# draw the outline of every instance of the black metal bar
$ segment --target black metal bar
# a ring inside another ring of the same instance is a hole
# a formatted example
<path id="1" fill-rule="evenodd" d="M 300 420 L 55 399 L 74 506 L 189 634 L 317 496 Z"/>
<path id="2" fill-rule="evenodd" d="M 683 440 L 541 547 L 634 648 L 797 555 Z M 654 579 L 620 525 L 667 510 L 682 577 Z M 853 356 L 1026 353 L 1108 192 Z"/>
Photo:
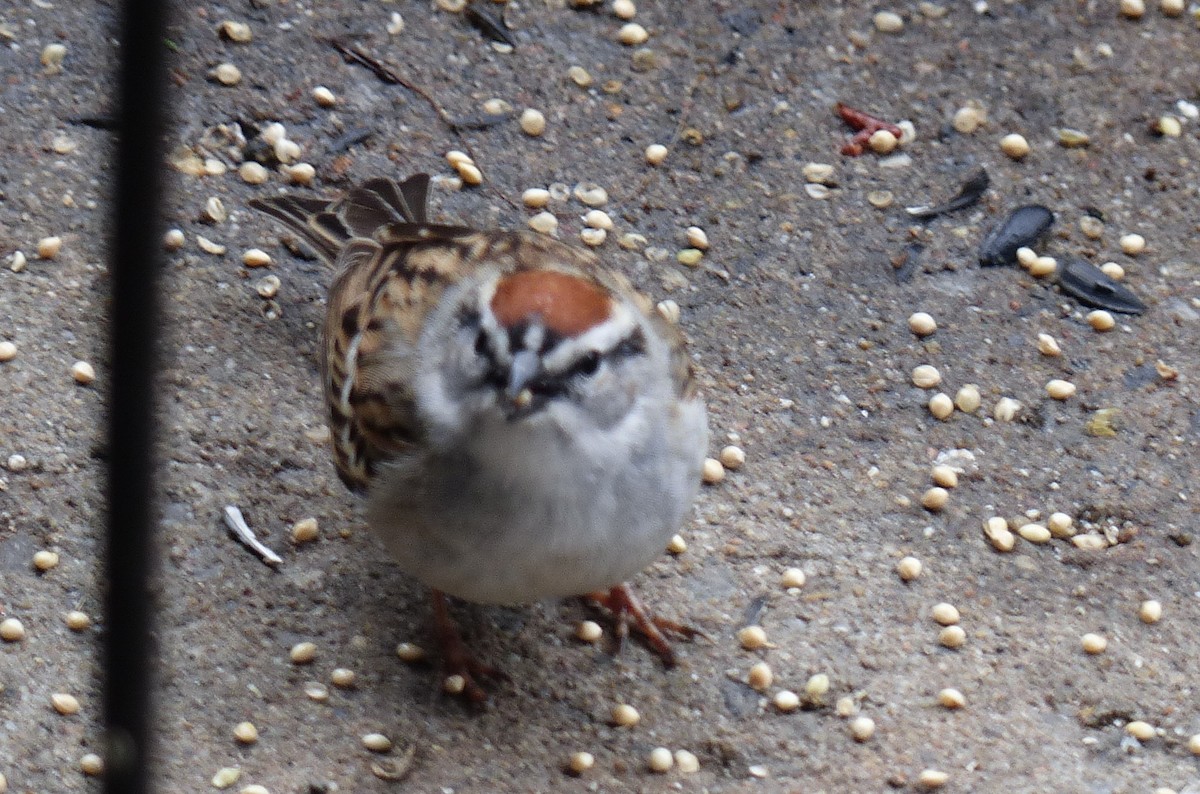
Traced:
<path id="1" fill-rule="evenodd" d="M 109 794 L 143 794 L 149 790 L 148 755 L 151 663 L 149 578 L 151 571 L 150 545 L 153 521 L 154 364 L 158 322 L 156 284 L 161 267 L 161 194 L 163 158 L 166 0 L 125 0 L 120 36 L 119 107 L 114 228 L 111 249 L 111 386 L 109 391 L 108 494 L 104 668 L 104 714 L 106 733 L 106 768 L 103 790 Z"/>

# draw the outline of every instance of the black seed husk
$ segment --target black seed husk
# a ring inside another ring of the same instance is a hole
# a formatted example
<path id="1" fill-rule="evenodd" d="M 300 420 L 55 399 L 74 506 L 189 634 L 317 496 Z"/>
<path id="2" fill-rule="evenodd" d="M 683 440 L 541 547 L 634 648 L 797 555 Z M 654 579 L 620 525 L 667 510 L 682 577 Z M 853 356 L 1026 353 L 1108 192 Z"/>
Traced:
<path id="1" fill-rule="evenodd" d="M 1115 312 L 1129 314 L 1140 314 L 1146 311 L 1146 305 L 1127 287 L 1109 277 L 1098 268 L 1084 260 L 1074 257 L 1061 258 L 1058 280 L 1061 291 L 1088 306 Z"/>
<path id="2" fill-rule="evenodd" d="M 997 227 L 985 239 L 980 250 L 980 263 L 985 266 L 1009 265 L 1016 261 L 1016 253 L 1019 248 L 1030 246 L 1050 228 L 1054 221 L 1054 214 L 1046 207 L 1039 205 L 1026 205 L 1016 209 Z"/>

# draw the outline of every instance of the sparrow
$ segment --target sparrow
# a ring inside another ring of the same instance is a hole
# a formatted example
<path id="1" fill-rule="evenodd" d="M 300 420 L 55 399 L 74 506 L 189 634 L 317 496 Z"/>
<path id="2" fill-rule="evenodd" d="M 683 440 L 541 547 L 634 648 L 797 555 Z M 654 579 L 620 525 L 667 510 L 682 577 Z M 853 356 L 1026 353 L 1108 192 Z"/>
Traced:
<path id="1" fill-rule="evenodd" d="M 365 496 L 366 520 L 402 569 L 429 587 L 444 667 L 472 702 L 487 699 L 480 679 L 503 675 L 470 656 L 448 612 L 447 595 L 482 604 L 514 605 L 580 594 L 614 614 L 618 643 L 632 624 L 669 667 L 674 654 L 663 632 L 689 636 L 699 632 L 649 614 L 625 582 L 660 555 L 685 518 L 697 494 L 707 439 L 706 415 L 680 331 L 594 253 L 532 231 L 483 230 L 430 222 L 427 212 L 430 176 L 420 173 L 398 184 L 387 178 L 372 178 L 333 200 L 285 194 L 249 202 L 307 241 L 334 268 L 320 348 L 320 365 L 336 472 L 350 489 Z"/>

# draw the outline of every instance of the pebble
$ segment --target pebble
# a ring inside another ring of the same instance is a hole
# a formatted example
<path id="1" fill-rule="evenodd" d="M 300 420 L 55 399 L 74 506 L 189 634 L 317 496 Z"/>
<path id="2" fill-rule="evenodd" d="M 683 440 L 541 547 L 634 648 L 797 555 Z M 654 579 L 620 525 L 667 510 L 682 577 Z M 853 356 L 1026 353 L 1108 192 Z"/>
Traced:
<path id="1" fill-rule="evenodd" d="M 677 555 L 685 553 L 687 550 L 687 543 L 681 535 L 675 534 L 668 543 L 666 548 L 668 552 Z"/>
<path id="2" fill-rule="evenodd" d="M 1099 239 L 1103 236 L 1104 228 L 1104 224 L 1100 219 L 1090 215 L 1085 215 L 1079 219 L 1079 226 L 1081 231 L 1087 238 L 1095 240 Z"/>
<path id="3" fill-rule="evenodd" d="M 242 78 L 242 73 L 238 67 L 230 63 L 221 63 L 212 70 L 211 75 L 218 82 L 226 86 L 233 86 L 239 84 Z"/>
<path id="4" fill-rule="evenodd" d="M 703 251 L 709 249 L 709 241 L 705 232 L 702 228 L 695 226 L 690 226 L 685 231 L 686 239 L 689 246 Z"/>

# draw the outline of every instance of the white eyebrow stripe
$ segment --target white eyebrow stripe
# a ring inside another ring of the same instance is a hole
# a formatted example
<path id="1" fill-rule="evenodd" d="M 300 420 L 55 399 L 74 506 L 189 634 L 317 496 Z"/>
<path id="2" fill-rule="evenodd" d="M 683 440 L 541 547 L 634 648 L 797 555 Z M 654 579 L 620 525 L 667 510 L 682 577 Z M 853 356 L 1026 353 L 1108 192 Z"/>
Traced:
<path id="1" fill-rule="evenodd" d="M 624 340 L 630 337 L 637 327 L 636 316 L 623 304 L 615 304 L 609 319 L 593 327 L 582 334 L 564 341 L 550 350 L 543 358 L 543 364 L 546 371 L 559 372 L 567 370 L 578 359 L 580 351 L 587 350 L 595 351 L 603 355 L 613 350 Z"/>

